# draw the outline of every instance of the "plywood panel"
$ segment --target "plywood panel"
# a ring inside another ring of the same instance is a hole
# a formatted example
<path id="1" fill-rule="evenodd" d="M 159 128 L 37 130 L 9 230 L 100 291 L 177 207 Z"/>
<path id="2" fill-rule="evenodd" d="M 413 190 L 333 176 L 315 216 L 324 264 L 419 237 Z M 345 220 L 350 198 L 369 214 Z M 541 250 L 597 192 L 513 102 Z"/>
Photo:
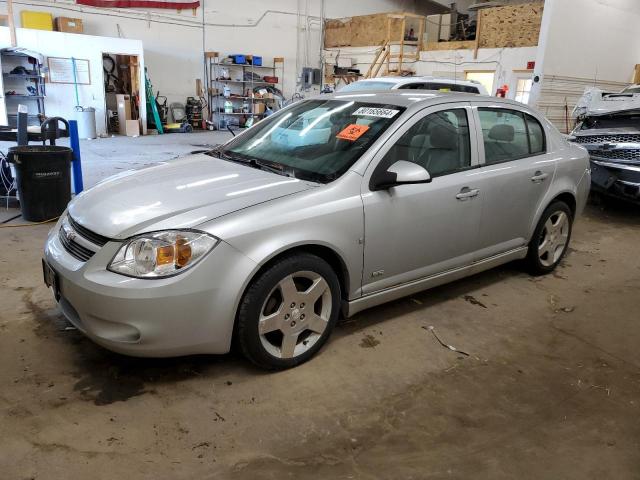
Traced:
<path id="1" fill-rule="evenodd" d="M 483 9 L 479 12 L 480 34 L 478 44 L 479 48 L 492 48 L 536 46 L 538 42 L 544 2 L 531 3 Z"/>
<path id="2" fill-rule="evenodd" d="M 381 45 L 386 39 L 388 24 L 388 13 L 376 14 L 350 17 L 346 18 L 329 20 L 325 21 L 325 48 L 348 46 L 356 47 Z M 391 18 L 391 41 L 399 41 L 403 38 L 400 33 L 401 30 L 402 18 Z M 420 24 L 416 22 L 416 26 Z"/>
<path id="3" fill-rule="evenodd" d="M 423 45 L 423 50 L 430 51 L 452 50 L 467 49 L 473 49 L 475 45 L 475 41 L 471 40 L 472 41 L 460 41 L 438 42 L 425 42 Z"/>
<path id="4" fill-rule="evenodd" d="M 339 47 L 351 45 L 351 18 L 344 18 L 346 19 L 327 20 L 325 23 L 325 48 Z"/>

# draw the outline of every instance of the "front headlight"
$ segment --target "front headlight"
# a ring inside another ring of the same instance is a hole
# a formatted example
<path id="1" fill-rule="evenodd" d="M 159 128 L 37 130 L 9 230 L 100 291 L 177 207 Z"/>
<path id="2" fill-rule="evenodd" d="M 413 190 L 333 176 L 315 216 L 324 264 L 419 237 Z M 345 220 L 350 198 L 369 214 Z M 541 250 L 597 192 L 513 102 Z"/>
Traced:
<path id="1" fill-rule="evenodd" d="M 192 267 L 218 244 L 218 239 L 206 233 L 193 231 L 164 231 L 140 235 L 125 242 L 108 265 L 108 270 L 117 273 L 139 278 L 162 278 L 178 274 Z"/>

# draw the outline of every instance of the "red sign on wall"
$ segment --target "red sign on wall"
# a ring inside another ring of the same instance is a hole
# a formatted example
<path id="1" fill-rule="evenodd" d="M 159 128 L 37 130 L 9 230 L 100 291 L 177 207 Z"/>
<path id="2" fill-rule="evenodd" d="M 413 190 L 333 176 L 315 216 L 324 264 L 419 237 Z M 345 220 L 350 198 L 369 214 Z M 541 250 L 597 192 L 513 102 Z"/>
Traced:
<path id="1" fill-rule="evenodd" d="M 528 61 L 527 64 L 527 69 L 529 70 L 533 70 L 535 67 L 535 61 Z"/>

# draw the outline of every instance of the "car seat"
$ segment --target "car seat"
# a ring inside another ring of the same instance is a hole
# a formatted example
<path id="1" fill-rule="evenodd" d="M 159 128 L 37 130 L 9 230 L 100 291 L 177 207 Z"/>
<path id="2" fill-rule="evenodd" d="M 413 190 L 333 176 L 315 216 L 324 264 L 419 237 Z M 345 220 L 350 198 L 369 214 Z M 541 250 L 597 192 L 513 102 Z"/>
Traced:
<path id="1" fill-rule="evenodd" d="M 485 156 L 488 163 L 494 163 L 511 158 L 514 154 L 514 146 L 515 130 L 512 125 L 504 124 L 499 124 L 492 126 L 488 133 L 488 139 L 485 143 Z"/>
<path id="2" fill-rule="evenodd" d="M 459 136 L 457 130 L 451 125 L 434 124 L 430 128 L 429 140 L 430 144 L 427 155 L 426 163 L 423 165 L 432 176 L 444 172 L 457 170 L 460 166 L 459 153 Z"/>

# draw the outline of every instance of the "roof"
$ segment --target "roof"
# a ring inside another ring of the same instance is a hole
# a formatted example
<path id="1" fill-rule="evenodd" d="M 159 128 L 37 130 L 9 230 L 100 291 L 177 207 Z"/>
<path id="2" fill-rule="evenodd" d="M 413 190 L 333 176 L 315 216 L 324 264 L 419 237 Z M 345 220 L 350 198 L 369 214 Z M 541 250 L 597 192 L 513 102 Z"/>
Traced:
<path id="1" fill-rule="evenodd" d="M 479 85 L 479 82 L 473 80 L 469 80 L 445 78 L 429 76 L 408 76 L 404 77 L 398 76 L 384 76 L 380 77 L 376 77 L 364 79 L 359 79 L 358 82 L 370 82 L 379 81 L 397 84 L 411 83 L 416 82 L 425 81 L 447 83 L 465 85 Z"/>
<path id="2" fill-rule="evenodd" d="M 513 106 L 520 108 L 529 108 L 525 105 L 511 100 L 497 97 L 485 96 L 470 93 L 454 92 L 440 92 L 428 90 L 415 90 L 377 90 L 346 92 L 342 94 L 339 91 L 332 94 L 323 94 L 314 98 L 325 100 L 329 99 L 344 100 L 351 100 L 366 103 L 386 104 L 407 107 L 418 104 L 423 108 L 426 103 L 434 104 L 460 102 L 488 103 L 496 105 Z"/>

